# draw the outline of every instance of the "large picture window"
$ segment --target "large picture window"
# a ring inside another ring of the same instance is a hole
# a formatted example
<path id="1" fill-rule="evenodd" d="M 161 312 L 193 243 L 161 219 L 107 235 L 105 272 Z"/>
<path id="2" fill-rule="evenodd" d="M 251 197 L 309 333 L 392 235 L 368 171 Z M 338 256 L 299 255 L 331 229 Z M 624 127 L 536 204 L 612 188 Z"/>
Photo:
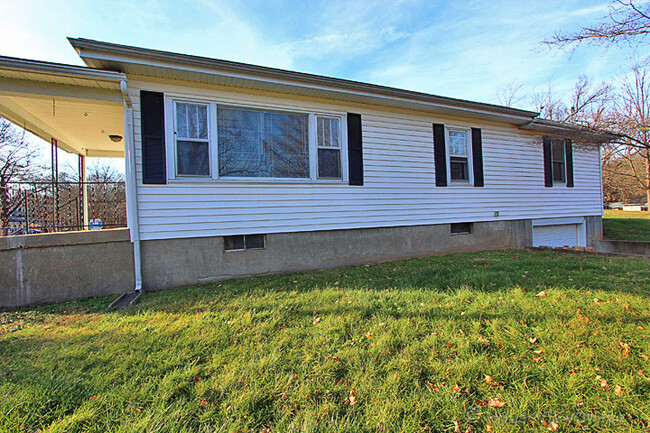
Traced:
<path id="1" fill-rule="evenodd" d="M 208 110 L 208 106 L 204 104 L 200 104 L 180 102 L 176 102 L 175 106 L 176 120 L 175 126 L 176 140 L 176 173 L 180 176 L 210 176 Z"/>
<path id="2" fill-rule="evenodd" d="M 297 178 L 310 178 L 309 156 L 308 115 L 279 112 L 254 110 L 219 106 L 217 110 L 217 128 L 219 172 L 220 177 Z"/>

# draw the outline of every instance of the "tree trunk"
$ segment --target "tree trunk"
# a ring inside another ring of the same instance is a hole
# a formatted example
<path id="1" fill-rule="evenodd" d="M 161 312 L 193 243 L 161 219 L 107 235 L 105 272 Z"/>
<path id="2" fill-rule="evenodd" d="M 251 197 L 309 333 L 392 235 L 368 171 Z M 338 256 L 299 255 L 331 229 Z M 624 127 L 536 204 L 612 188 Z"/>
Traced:
<path id="1" fill-rule="evenodd" d="M 646 204 L 649 214 L 650 212 L 650 149 L 646 149 L 645 161 L 646 171 L 646 177 L 645 181 L 646 195 L 647 200 Z"/>

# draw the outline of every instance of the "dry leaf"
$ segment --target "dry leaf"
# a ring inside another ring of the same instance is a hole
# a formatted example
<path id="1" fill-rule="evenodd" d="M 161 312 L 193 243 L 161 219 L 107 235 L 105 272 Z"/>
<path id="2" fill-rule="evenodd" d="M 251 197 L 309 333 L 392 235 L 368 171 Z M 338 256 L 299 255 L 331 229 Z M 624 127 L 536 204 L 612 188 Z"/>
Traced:
<path id="1" fill-rule="evenodd" d="M 559 427 L 558 423 L 552 422 L 546 426 L 549 431 L 557 431 Z"/>
<path id="2" fill-rule="evenodd" d="M 371 339 L 371 333 L 369 330 L 367 334 L 366 333 L 366 338 L 369 339 Z"/>
<path id="3" fill-rule="evenodd" d="M 315 316 L 313 320 L 313 325 L 318 325 L 322 319 L 320 317 L 316 316 Z"/>
<path id="4" fill-rule="evenodd" d="M 623 350 L 625 355 L 627 356 L 628 355 L 630 350 L 630 346 L 628 344 L 621 342 L 619 342 L 619 344 Z"/>
<path id="5" fill-rule="evenodd" d="M 484 381 L 488 384 L 494 387 L 499 386 L 498 382 L 492 377 L 488 375 L 484 375 Z"/>
<path id="6" fill-rule="evenodd" d="M 487 432 L 491 432 L 492 431 L 492 427 L 491 424 L 487 423 L 489 424 L 486 424 L 486 430 Z"/>
<path id="7" fill-rule="evenodd" d="M 482 407 L 486 405 L 487 404 L 486 401 L 480 400 L 481 399 L 476 399 L 475 402 L 478 406 Z"/>
<path id="8" fill-rule="evenodd" d="M 540 355 L 545 351 L 542 349 L 538 350 L 533 351 L 533 353 L 537 354 L 535 355 Z"/>
<path id="9" fill-rule="evenodd" d="M 485 338 L 481 336 L 479 336 L 478 341 L 482 343 L 484 343 L 484 344 L 489 342 L 490 341 Z"/>
<path id="10" fill-rule="evenodd" d="M 542 358 L 533 358 L 532 360 L 537 363 L 541 363 L 542 362 Z"/>
<path id="11" fill-rule="evenodd" d="M 596 379 L 600 382 L 600 386 L 605 389 L 608 388 L 608 381 L 602 377 L 598 375 L 597 377 L 596 375 Z"/>
<path id="12" fill-rule="evenodd" d="M 650 356 L 644 354 L 640 354 L 640 355 L 644 360 L 648 361 L 650 360 Z"/>
<path id="13" fill-rule="evenodd" d="M 622 395 L 622 387 L 619 385 L 618 384 L 615 388 L 615 395 L 618 397 Z"/>
<path id="14" fill-rule="evenodd" d="M 534 344 L 538 342 L 538 338 L 536 337 L 534 338 L 529 338 L 528 340 L 530 344 Z"/>
<path id="15" fill-rule="evenodd" d="M 546 297 L 546 292 L 544 291 L 542 291 L 540 292 L 534 296 L 538 297 Z"/>
<path id="16" fill-rule="evenodd" d="M 578 309 L 576 315 L 579 319 L 581 319 L 584 323 L 588 323 L 589 322 L 589 318 L 586 316 L 582 314 L 580 309 Z"/>
<path id="17" fill-rule="evenodd" d="M 355 405 L 358 401 L 357 395 L 355 390 L 351 389 L 349 393 L 348 399 L 348 404 L 351 406 Z"/>
<path id="18" fill-rule="evenodd" d="M 458 384 L 454 384 L 456 385 L 452 386 L 452 392 L 456 393 L 460 391 L 460 386 Z"/>
<path id="19" fill-rule="evenodd" d="M 201 398 L 203 399 L 200 399 L 200 405 L 202 406 L 206 406 L 207 404 L 207 400 L 205 398 Z"/>
<path id="20" fill-rule="evenodd" d="M 487 402 L 490 407 L 499 408 L 503 407 L 505 404 L 506 403 L 498 399 L 493 399 L 489 397 L 488 396 Z"/>
<path id="21" fill-rule="evenodd" d="M 647 380 L 650 380 L 642 371 L 638 371 L 637 373 L 642 377 Z"/>
<path id="22" fill-rule="evenodd" d="M 427 386 L 435 392 L 439 392 L 439 389 L 437 385 L 430 382 L 427 382 Z"/>

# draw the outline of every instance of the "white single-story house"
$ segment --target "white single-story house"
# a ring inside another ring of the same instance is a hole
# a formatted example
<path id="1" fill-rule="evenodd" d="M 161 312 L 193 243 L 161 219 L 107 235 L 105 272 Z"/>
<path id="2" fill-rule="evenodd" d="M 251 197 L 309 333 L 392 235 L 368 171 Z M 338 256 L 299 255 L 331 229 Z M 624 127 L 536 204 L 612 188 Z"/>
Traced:
<path id="1" fill-rule="evenodd" d="M 306 270 L 441 253 L 538 246 L 588 246 L 601 235 L 602 197 L 599 136 L 584 134 L 573 126 L 543 120 L 534 112 L 321 76 L 83 39 L 69 39 L 87 67 L 0 57 L 0 115 L 78 155 L 124 157 L 127 177 L 128 240 L 131 244 L 135 290 L 156 290 L 244 275 Z"/>

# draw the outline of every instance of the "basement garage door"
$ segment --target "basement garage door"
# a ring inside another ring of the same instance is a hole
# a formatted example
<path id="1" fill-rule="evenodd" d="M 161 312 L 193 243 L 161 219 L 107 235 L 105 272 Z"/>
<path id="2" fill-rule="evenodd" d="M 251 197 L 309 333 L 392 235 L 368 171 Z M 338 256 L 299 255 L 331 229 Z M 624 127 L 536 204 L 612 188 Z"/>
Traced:
<path id="1" fill-rule="evenodd" d="M 552 221 L 547 220 L 545 221 L 537 221 L 533 223 L 533 246 L 537 247 L 539 246 L 562 247 L 566 245 L 570 247 L 579 246 L 585 246 L 583 231 L 584 231 L 584 221 L 574 223 L 565 220 L 554 225 Z"/>

